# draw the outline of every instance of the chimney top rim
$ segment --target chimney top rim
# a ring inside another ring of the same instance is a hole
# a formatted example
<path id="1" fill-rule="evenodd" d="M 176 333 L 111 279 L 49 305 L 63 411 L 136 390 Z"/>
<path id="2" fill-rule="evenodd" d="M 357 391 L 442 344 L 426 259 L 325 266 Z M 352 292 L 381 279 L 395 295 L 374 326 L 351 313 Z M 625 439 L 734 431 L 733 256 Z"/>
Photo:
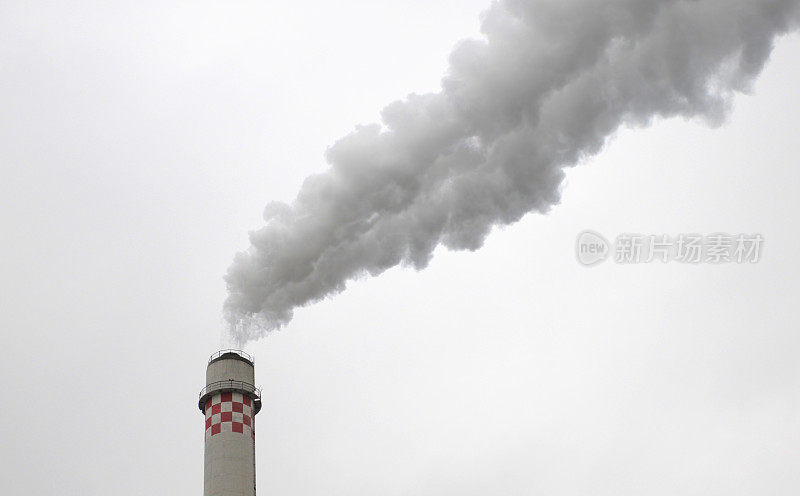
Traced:
<path id="1" fill-rule="evenodd" d="M 208 361 L 208 365 L 218 360 L 227 359 L 233 359 L 242 360 L 248 363 L 253 367 L 255 363 L 254 357 L 247 353 L 242 350 L 232 349 L 225 349 L 216 352 L 210 356 Z"/>

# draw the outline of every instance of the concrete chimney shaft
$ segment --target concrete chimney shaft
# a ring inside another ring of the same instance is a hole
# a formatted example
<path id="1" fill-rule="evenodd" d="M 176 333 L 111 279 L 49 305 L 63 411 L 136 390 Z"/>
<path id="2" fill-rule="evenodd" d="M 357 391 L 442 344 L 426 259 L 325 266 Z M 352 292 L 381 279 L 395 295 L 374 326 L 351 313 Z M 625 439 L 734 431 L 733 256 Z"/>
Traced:
<path id="1" fill-rule="evenodd" d="M 208 363 L 206 375 L 206 387 L 201 391 L 198 406 L 205 416 L 205 457 L 204 496 L 255 496 L 255 416 L 261 407 L 260 391 L 254 386 L 254 360 L 244 352 L 237 350 L 223 350 L 212 355 Z"/>

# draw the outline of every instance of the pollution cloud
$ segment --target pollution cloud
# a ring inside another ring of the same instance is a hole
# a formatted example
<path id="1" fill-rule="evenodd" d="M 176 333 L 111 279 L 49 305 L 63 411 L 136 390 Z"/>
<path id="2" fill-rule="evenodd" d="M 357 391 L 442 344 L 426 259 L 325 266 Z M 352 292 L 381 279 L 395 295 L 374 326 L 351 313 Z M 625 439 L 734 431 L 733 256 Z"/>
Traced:
<path id="1" fill-rule="evenodd" d="M 296 308 L 344 290 L 347 281 L 366 275 L 375 276 L 399 264 L 424 269 L 438 244 L 454 250 L 477 250 L 493 226 L 513 223 L 529 212 L 545 212 L 558 201 L 564 169 L 597 152 L 620 125 L 646 125 L 655 117 L 698 117 L 713 125 L 723 122 L 733 93 L 745 91 L 767 61 L 776 37 L 800 25 L 800 0 L 505 0 L 494 2 L 482 17 L 483 39 L 461 41 L 451 54 L 439 93 L 414 94 L 386 106 L 381 113 L 382 124 L 361 125 L 327 149 L 328 171 L 306 178 L 293 204 L 272 202 L 264 209 L 265 226 L 250 233 L 250 247 L 236 256 L 225 277 L 229 294 L 223 309 L 233 339 L 241 344 L 289 323 Z"/>

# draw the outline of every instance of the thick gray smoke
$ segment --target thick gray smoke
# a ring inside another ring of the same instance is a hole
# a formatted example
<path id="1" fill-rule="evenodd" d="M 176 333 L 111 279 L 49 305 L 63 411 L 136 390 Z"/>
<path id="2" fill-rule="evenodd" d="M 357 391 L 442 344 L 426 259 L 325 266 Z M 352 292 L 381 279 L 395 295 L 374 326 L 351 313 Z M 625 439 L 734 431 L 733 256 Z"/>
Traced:
<path id="1" fill-rule="evenodd" d="M 330 170 L 307 178 L 292 205 L 271 202 L 264 211 L 266 225 L 250 234 L 251 247 L 237 256 L 225 277 L 229 292 L 224 311 L 235 339 L 242 343 L 289 323 L 295 308 L 344 290 L 347 281 L 368 274 L 373 276 L 401 263 L 424 269 L 438 244 L 456 250 L 477 250 L 494 225 L 513 223 L 531 211 L 545 212 L 559 200 L 559 186 L 564 177 L 563 169 L 599 151 L 608 137 L 623 124 L 646 125 L 655 116 L 699 117 L 713 124 L 723 121 L 732 93 L 745 90 L 769 57 L 775 37 L 798 26 L 800 0 L 506 0 L 493 3 L 482 19 L 484 39 L 463 41 L 453 50 L 440 93 L 411 95 L 382 109 L 381 124 L 362 126 L 338 141 L 326 152 Z"/>

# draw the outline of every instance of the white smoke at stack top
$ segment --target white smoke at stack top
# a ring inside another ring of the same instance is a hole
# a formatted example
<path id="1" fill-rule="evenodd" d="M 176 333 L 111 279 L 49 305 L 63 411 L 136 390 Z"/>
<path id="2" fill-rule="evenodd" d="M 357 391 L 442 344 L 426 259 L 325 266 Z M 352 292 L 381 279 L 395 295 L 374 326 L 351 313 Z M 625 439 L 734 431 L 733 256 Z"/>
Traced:
<path id="1" fill-rule="evenodd" d="M 238 322 L 234 322 L 223 326 L 220 334 L 219 349 L 240 349 L 244 343 L 236 337 L 245 334 L 244 327 L 245 323 L 242 319 Z"/>
<path id="2" fill-rule="evenodd" d="M 289 323 L 294 309 L 343 290 L 348 280 L 367 275 L 375 276 L 399 264 L 424 269 L 438 244 L 454 250 L 478 250 L 493 226 L 513 223 L 529 212 L 547 212 L 558 200 L 564 169 L 597 152 L 620 125 L 647 125 L 654 118 L 681 116 L 718 124 L 724 120 L 733 93 L 745 91 L 768 59 L 775 38 L 799 26 L 799 0 L 506 0 L 494 2 L 481 19 L 484 39 L 461 41 L 451 54 L 439 93 L 413 94 L 382 109 L 381 124 L 363 125 L 331 146 L 325 155 L 331 169 L 306 179 L 293 204 L 273 202 L 264 209 L 265 226 L 250 233 L 250 247 L 236 256 L 225 277 L 229 293 L 223 310 L 233 339 L 241 344 Z"/>

